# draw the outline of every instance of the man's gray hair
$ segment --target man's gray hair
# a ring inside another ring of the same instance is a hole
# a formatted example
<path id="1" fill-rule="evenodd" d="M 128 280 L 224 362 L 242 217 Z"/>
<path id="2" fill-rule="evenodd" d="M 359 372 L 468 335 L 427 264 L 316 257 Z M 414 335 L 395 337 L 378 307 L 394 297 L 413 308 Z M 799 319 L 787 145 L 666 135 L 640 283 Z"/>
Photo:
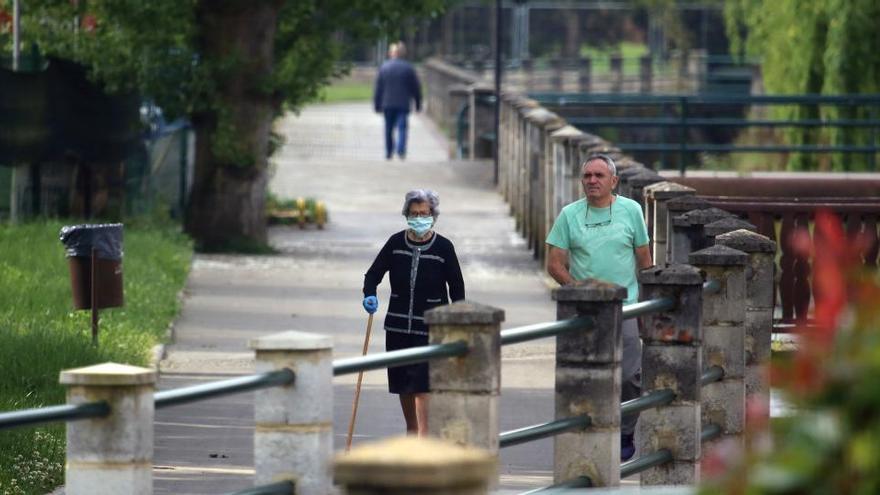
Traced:
<path id="1" fill-rule="evenodd" d="M 615 163 L 613 159 L 609 156 L 605 154 L 592 154 L 583 162 L 582 169 L 590 162 L 594 160 L 600 160 L 604 162 L 612 176 L 617 176 L 617 168 Z"/>
<path id="2" fill-rule="evenodd" d="M 428 204 L 432 215 L 436 220 L 439 214 L 439 197 L 437 193 L 432 190 L 426 189 L 415 189 L 406 193 L 402 213 L 404 216 L 408 216 L 410 206 L 413 202 L 426 203 Z"/>

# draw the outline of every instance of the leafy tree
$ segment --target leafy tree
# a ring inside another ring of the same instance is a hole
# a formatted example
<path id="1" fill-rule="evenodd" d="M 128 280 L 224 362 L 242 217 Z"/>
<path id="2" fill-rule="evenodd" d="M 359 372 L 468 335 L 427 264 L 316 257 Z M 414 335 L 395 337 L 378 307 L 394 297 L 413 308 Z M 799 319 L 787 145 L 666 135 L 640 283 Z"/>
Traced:
<path id="1" fill-rule="evenodd" d="M 156 101 L 168 114 L 189 116 L 197 138 L 195 177 L 185 226 L 203 250 L 264 243 L 266 239 L 264 211 L 268 158 L 278 141 L 272 138 L 272 123 L 284 110 L 294 110 L 317 97 L 318 90 L 345 69 L 338 64 L 343 48 L 338 33 L 345 32 L 347 40 L 366 42 L 387 34 L 396 34 L 411 17 L 437 14 L 444 6 L 445 0 L 213 0 L 33 0 L 26 3 L 25 30 L 44 52 L 78 61 L 90 68 L 90 74 L 111 91 L 137 90 Z"/>
<path id="2" fill-rule="evenodd" d="M 727 0 L 725 4 L 725 16 L 732 45 L 737 54 L 747 54 L 761 58 L 764 81 L 767 92 L 777 94 L 811 94 L 880 93 L 880 32 L 877 28 L 877 20 L 880 16 L 880 3 L 875 0 L 818 0 L 807 2 L 796 0 Z M 866 131 L 856 131 L 837 128 L 820 131 L 813 129 L 792 129 L 787 132 L 788 139 L 794 144 L 831 142 L 837 144 L 870 144 L 870 134 Z M 805 105 L 797 107 L 779 108 L 778 112 L 782 118 L 852 118 L 870 116 L 870 110 L 861 108 Z M 864 156 L 839 155 L 832 158 L 831 169 L 842 170 L 864 167 Z M 820 166 L 815 157 L 795 154 L 790 160 L 789 167 L 797 170 L 814 169 Z"/>

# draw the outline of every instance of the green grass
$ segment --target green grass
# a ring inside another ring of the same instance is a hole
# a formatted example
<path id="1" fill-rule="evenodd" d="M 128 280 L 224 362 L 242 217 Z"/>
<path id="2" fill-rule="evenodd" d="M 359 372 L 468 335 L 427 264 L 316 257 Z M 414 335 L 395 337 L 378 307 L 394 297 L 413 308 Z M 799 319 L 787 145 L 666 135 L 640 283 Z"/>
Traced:
<path id="1" fill-rule="evenodd" d="M 320 101 L 330 103 L 339 102 L 362 101 L 371 101 L 373 94 L 373 86 L 368 83 L 353 83 L 337 83 L 326 87 L 321 90 Z"/>
<path id="2" fill-rule="evenodd" d="M 0 399 L 0 412 L 65 403 L 65 393 L 58 380 L 60 370 L 110 361 L 144 366 L 148 364 L 150 347 L 162 340 L 168 325 L 179 312 L 178 294 L 186 279 L 192 253 L 191 242 L 173 226 L 127 224 L 124 235 L 124 307 L 102 310 L 100 324 L 100 347 L 92 348 L 90 341 L 90 311 L 73 311 L 67 262 L 58 235 L 62 223 L 58 221 L 44 221 L 13 226 L 0 224 Z M 43 493 L 63 482 L 64 444 L 64 426 L 59 424 L 0 431 L 0 494 Z"/>
<path id="3" fill-rule="evenodd" d="M 599 48 L 593 46 L 585 45 L 581 46 L 580 53 L 581 57 L 590 57 L 592 61 L 591 71 L 596 75 L 603 75 L 610 73 L 610 58 L 612 54 L 619 53 L 623 60 L 623 71 L 625 75 L 635 75 L 639 74 L 639 58 L 649 53 L 647 45 L 638 43 L 628 42 L 621 42 L 619 45 Z"/>

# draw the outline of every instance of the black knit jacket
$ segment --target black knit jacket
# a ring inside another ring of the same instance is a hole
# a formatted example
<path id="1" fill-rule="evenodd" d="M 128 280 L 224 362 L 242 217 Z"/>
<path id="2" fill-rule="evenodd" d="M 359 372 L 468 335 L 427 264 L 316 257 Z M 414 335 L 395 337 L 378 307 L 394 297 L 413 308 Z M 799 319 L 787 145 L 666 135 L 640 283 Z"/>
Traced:
<path id="1" fill-rule="evenodd" d="M 424 321 L 423 316 L 426 310 L 465 298 L 465 287 L 458 259 L 451 241 L 435 232 L 429 241 L 419 243 L 408 240 L 404 230 L 391 236 L 365 274 L 363 292 L 365 297 L 376 295 L 376 288 L 388 271 L 391 291 L 384 327 L 388 331 L 425 335 L 429 333 Z"/>

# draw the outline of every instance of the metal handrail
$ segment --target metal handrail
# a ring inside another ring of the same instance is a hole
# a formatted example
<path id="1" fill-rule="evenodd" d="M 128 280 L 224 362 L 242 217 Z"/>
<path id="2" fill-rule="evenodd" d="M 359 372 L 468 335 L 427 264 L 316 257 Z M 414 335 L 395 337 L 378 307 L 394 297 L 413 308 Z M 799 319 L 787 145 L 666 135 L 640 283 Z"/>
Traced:
<path id="1" fill-rule="evenodd" d="M 295 492 L 295 485 L 293 481 L 283 481 L 274 483 L 251 488 L 235 492 L 230 495 L 293 495 Z"/>
<path id="2" fill-rule="evenodd" d="M 591 479 L 587 476 L 580 476 L 557 484 L 528 491 L 519 495 L 535 495 L 539 494 L 544 495 L 571 493 L 567 490 L 574 488 L 589 488 L 593 487 Z"/>
<path id="3" fill-rule="evenodd" d="M 667 449 L 662 449 L 658 451 L 636 458 L 621 465 L 620 477 L 625 478 L 651 468 L 664 464 L 673 460 L 672 452 Z"/>
<path id="4" fill-rule="evenodd" d="M 463 356 L 469 352 L 469 345 L 464 341 L 457 341 L 452 343 L 435 344 L 357 357 L 337 359 L 333 361 L 333 375 L 337 376 L 365 371 L 425 362 L 429 360 L 434 359 Z"/>
<path id="5" fill-rule="evenodd" d="M 663 105 L 678 103 L 684 100 L 689 104 L 729 104 L 733 103 L 748 104 L 780 105 L 793 104 L 834 104 L 847 105 L 880 104 L 880 94 L 860 94 L 826 95 L 811 94 L 795 95 L 734 95 L 712 94 L 684 95 L 661 95 L 627 94 L 609 93 L 599 94 L 595 93 L 583 94 L 544 92 L 531 92 L 528 97 L 542 104 L 548 103 L 557 105 L 578 104 L 611 104 L 630 103 L 644 105 L 648 104 Z"/>
<path id="6" fill-rule="evenodd" d="M 585 414 L 526 427 L 501 433 L 499 436 L 499 447 L 503 448 L 557 435 L 558 434 L 569 430 L 587 428 L 591 423 L 591 418 Z"/>
<path id="7" fill-rule="evenodd" d="M 556 336 L 562 333 L 569 331 L 582 329 L 588 327 L 595 326 L 595 319 L 591 316 L 583 316 L 574 318 L 552 322 L 542 323 L 513 328 L 501 331 L 501 345 L 509 345 L 552 336 Z"/>
<path id="8" fill-rule="evenodd" d="M 701 377 L 701 386 L 704 386 L 710 383 L 716 382 L 721 380 L 724 375 L 724 371 L 722 367 L 716 366 L 712 366 L 704 371 Z"/>
<path id="9" fill-rule="evenodd" d="M 642 456 L 622 464 L 621 469 L 620 477 L 623 478 L 639 473 L 650 468 L 658 466 L 673 460 L 672 453 L 667 449 L 662 449 L 656 452 Z M 701 442 L 711 440 L 719 436 L 722 432 L 720 426 L 713 424 L 708 424 L 701 429 Z"/>
<path id="10" fill-rule="evenodd" d="M 714 294 L 721 290 L 721 283 L 716 279 L 711 279 L 704 282 L 702 287 L 705 293 Z"/>
<path id="11" fill-rule="evenodd" d="M 671 403 L 675 398 L 676 394 L 672 390 L 666 389 L 659 389 L 651 392 L 643 396 L 621 403 L 621 416 L 630 415 L 656 407 Z"/>
<path id="12" fill-rule="evenodd" d="M 69 421 L 92 418 L 105 417 L 110 414 L 111 408 L 107 402 L 96 402 L 72 405 L 68 404 L 0 413 L 0 430 L 28 425 L 61 421 Z"/>
<path id="13" fill-rule="evenodd" d="M 155 409 L 197 401 L 204 399 L 259 389 L 292 384 L 295 380 L 295 373 L 287 368 L 279 370 L 240 377 L 203 384 L 158 392 L 154 394 Z"/>
<path id="14" fill-rule="evenodd" d="M 662 297 L 664 298 L 653 299 L 630 304 L 623 306 L 622 311 L 622 318 L 625 320 L 634 318 L 652 313 L 664 311 L 671 309 L 677 304 L 675 298 L 669 297 Z"/>

